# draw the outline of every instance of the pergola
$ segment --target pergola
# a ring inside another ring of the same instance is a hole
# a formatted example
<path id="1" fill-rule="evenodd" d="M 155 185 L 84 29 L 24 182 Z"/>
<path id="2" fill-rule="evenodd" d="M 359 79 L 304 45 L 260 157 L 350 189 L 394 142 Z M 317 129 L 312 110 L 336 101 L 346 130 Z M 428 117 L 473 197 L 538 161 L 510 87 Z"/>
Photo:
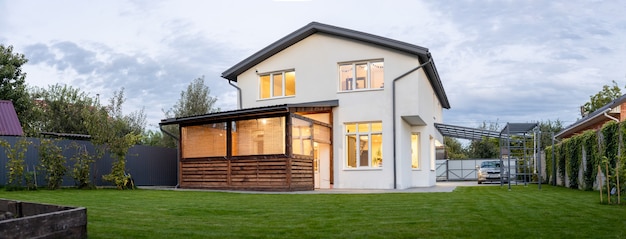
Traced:
<path id="1" fill-rule="evenodd" d="M 538 123 L 507 123 L 505 127 L 499 132 L 497 131 L 436 123 L 435 126 L 442 135 L 455 138 L 474 140 L 480 140 L 486 137 L 499 139 L 500 157 L 501 164 L 505 158 L 510 168 L 511 158 L 523 162 L 516 166 L 515 174 L 509 176 L 508 184 L 510 190 L 511 178 L 515 178 L 517 183 L 518 178 L 523 180 L 525 185 L 531 180 L 533 173 L 537 173 L 538 177 L 539 188 L 540 190 L 542 181 L 541 174 L 540 145 L 540 133 Z M 501 187 L 503 184 L 503 180 L 501 180 Z M 532 164 L 537 167 L 531 167 Z"/>
<path id="2" fill-rule="evenodd" d="M 472 128 L 468 127 L 451 125 L 445 124 L 435 123 L 435 126 L 443 136 L 472 140 L 480 140 L 484 137 L 497 138 L 502 138 L 501 132 L 483 129 Z"/>

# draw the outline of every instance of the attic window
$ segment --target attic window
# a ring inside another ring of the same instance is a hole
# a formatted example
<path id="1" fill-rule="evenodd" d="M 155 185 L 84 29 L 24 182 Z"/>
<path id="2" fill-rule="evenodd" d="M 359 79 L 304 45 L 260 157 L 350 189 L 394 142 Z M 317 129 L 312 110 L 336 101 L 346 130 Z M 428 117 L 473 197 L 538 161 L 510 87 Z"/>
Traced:
<path id="1" fill-rule="evenodd" d="M 364 61 L 362 62 L 341 63 L 339 66 L 339 81 L 340 85 L 339 87 L 340 91 L 347 91 L 367 89 L 379 89 L 384 88 L 384 61 Z"/>
<path id="2" fill-rule="evenodd" d="M 278 97 L 293 96 L 295 95 L 295 71 L 284 71 L 265 74 L 260 75 L 259 86 L 259 98 L 262 99 L 274 98 Z"/>

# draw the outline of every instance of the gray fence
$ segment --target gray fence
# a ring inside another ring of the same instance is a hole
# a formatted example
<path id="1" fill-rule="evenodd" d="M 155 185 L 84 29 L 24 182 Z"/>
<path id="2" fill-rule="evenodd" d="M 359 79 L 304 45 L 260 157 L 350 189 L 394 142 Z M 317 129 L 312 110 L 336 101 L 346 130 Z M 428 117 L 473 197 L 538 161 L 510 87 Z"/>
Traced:
<path id="1" fill-rule="evenodd" d="M 177 153 L 176 149 L 138 145 L 130 149 L 126 157 L 127 161 L 126 165 L 127 173 L 130 173 L 134 181 L 136 186 L 175 186 L 177 183 Z M 76 149 L 71 145 L 76 144 L 87 149 L 90 154 L 94 154 L 95 150 L 94 146 L 91 142 L 79 140 L 60 140 L 55 144 L 63 148 L 63 154 L 67 160 L 66 165 L 68 172 L 64 178 L 63 182 L 63 186 L 74 186 L 74 180 L 69 176 L 69 172 L 72 168 L 73 164 L 69 159 L 76 153 Z M 101 159 L 96 160 L 91 169 L 92 183 L 99 186 L 109 186 L 113 184 L 103 181 L 101 176 L 110 173 L 113 160 L 108 153 Z M 41 142 L 39 138 L 25 138 L 31 142 L 26 152 L 25 161 L 28 170 L 31 171 L 40 163 L 38 146 Z M 4 148 L 0 147 L 0 185 L 6 185 L 7 179 L 7 173 L 6 164 L 8 160 Z M 0 140 L 4 140 L 13 145 L 23 137 L 0 136 Z M 44 177 L 37 170 L 37 185 L 45 185 Z"/>

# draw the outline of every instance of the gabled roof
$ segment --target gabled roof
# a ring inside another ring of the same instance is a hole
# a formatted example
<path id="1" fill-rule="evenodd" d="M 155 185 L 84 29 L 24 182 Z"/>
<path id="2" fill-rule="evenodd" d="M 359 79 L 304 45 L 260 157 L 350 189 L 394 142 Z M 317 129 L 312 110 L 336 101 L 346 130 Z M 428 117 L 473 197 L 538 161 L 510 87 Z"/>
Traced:
<path id="1" fill-rule="evenodd" d="M 18 118 L 14 107 L 11 101 L 7 100 L 0 100 L 0 135 L 11 136 L 23 136 L 23 131 Z"/>
<path id="2" fill-rule="evenodd" d="M 553 136 L 557 138 L 561 138 L 577 133 L 582 130 L 585 130 L 587 126 L 599 123 L 603 121 L 607 121 L 612 120 L 607 117 L 603 114 L 608 112 L 612 109 L 616 107 L 621 105 L 622 103 L 626 102 L 626 93 L 620 97 L 607 104 L 583 118 L 578 120 Z"/>
<path id="3" fill-rule="evenodd" d="M 322 33 L 345 38 L 388 48 L 417 56 L 421 64 L 432 58 L 428 49 L 423 47 L 387 38 L 353 30 L 315 22 L 311 22 L 305 26 L 282 38 L 257 52 L 223 72 L 222 77 L 232 81 L 237 81 L 237 76 L 272 56 L 294 44 L 316 33 Z M 444 108 L 449 109 L 450 105 L 444 90 L 435 65 L 434 61 L 424 67 L 425 72 L 439 100 Z"/>

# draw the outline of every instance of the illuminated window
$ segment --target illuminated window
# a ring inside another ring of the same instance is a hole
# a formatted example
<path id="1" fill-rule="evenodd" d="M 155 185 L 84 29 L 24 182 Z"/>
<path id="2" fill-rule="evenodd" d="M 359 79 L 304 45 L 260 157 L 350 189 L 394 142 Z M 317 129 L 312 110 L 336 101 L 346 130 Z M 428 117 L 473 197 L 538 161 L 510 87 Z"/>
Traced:
<path id="1" fill-rule="evenodd" d="M 182 147 L 182 157 L 187 158 L 200 158 L 207 157 L 226 156 L 226 123 L 216 123 L 214 124 L 210 124 L 191 126 L 186 126 L 181 128 L 182 133 L 181 137 L 184 147 Z"/>
<path id="2" fill-rule="evenodd" d="M 339 75 L 340 91 L 347 91 L 363 89 L 375 89 L 384 88 L 384 62 L 380 61 L 366 61 L 364 62 L 345 63 L 339 65 Z"/>
<path id="3" fill-rule="evenodd" d="M 412 168 L 415 169 L 419 169 L 420 167 L 420 156 L 419 158 L 420 150 L 419 151 L 420 147 L 419 133 L 413 133 L 411 136 L 411 160 Z"/>
<path id="4" fill-rule="evenodd" d="M 382 123 L 377 122 L 375 123 L 353 123 L 345 125 L 346 143 L 346 166 L 349 168 L 375 168 L 382 167 L 383 162 L 382 141 Z"/>
<path id="5" fill-rule="evenodd" d="M 276 72 L 268 74 L 264 74 L 259 76 L 259 98 L 264 99 L 277 97 L 294 96 L 296 92 L 295 81 L 295 71 L 285 71 L 281 72 Z"/>
<path id="6" fill-rule="evenodd" d="M 233 126 L 232 139 L 233 144 L 232 155 L 236 156 L 245 155 L 279 154 L 285 154 L 285 117 L 275 117 L 273 118 L 265 118 L 246 120 L 235 121 Z"/>
<path id="7" fill-rule="evenodd" d="M 296 118 L 292 118 L 292 150 L 293 154 L 306 155 L 313 155 L 313 150 L 312 148 L 313 144 L 311 132 L 312 126 L 310 122 Z"/>

